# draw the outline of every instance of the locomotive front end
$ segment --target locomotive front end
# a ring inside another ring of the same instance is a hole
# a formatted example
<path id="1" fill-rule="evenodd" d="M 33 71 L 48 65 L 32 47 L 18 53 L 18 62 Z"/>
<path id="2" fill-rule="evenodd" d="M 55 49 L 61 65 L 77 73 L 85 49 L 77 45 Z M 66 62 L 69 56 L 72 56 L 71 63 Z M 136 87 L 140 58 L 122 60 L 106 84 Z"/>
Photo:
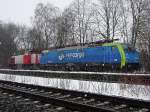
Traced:
<path id="1" fill-rule="evenodd" d="M 132 69 L 136 70 L 139 69 L 140 65 L 140 62 L 139 53 L 135 48 L 130 45 L 125 44 L 123 45 L 126 57 L 126 66 L 128 70 L 134 70 Z"/>

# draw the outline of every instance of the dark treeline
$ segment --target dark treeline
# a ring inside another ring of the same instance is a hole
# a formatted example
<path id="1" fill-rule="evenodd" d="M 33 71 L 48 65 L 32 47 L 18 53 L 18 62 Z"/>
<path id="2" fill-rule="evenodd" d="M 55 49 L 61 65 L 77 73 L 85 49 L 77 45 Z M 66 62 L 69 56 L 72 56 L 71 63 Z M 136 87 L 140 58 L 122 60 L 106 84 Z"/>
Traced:
<path id="1" fill-rule="evenodd" d="M 141 62 L 144 70 L 148 70 L 150 63 L 149 58 L 150 60 L 150 36 L 149 38 L 150 32 L 150 0 L 97 0 L 95 3 L 95 0 L 74 0 L 63 12 L 57 7 L 56 7 L 51 4 L 44 4 L 40 3 L 36 6 L 32 21 L 32 26 L 28 27 L 24 25 L 16 25 L 12 23 L 6 24 L 2 22 L 0 24 L 0 50 L 1 48 L 0 57 L 0 63 L 4 64 L 9 56 L 20 51 L 26 51 L 30 49 L 48 49 L 51 47 L 60 47 L 73 44 L 80 43 L 80 44 L 89 42 L 93 42 L 97 40 L 104 39 L 110 39 L 119 38 L 121 42 L 128 43 L 137 48 L 141 54 Z"/>
<path id="2" fill-rule="evenodd" d="M 2 64 L 6 64 L 9 57 L 15 52 L 16 52 L 17 48 L 17 47 L 14 41 L 15 41 L 16 36 L 17 32 L 17 28 L 16 25 L 9 23 L 11 24 L 5 24 L 1 22 L 0 23 L 0 63 Z"/>

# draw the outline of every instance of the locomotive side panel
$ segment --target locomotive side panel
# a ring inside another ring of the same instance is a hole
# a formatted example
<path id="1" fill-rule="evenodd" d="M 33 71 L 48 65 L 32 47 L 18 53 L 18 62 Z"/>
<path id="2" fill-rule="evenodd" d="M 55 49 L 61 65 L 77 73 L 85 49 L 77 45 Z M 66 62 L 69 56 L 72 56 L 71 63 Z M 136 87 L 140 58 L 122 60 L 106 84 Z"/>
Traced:
<path id="1" fill-rule="evenodd" d="M 77 49 L 68 50 L 56 51 L 50 51 L 47 53 L 43 53 L 41 57 L 40 63 L 43 64 L 56 64 L 73 63 L 90 63 L 105 64 L 105 63 L 109 64 L 118 63 L 116 64 L 120 63 L 121 57 L 118 50 L 117 49 L 117 48 L 114 50 L 113 51 L 111 46 L 100 46 L 98 47 L 89 48 Z"/>

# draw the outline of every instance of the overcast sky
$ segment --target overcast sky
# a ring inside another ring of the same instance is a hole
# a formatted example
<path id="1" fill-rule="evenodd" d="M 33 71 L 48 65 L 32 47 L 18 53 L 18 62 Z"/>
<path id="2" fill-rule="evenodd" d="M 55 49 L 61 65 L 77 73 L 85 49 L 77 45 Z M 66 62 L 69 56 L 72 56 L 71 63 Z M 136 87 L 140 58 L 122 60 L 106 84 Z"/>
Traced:
<path id="1" fill-rule="evenodd" d="M 29 26 L 30 26 L 31 19 L 32 18 L 30 17 L 34 15 L 34 10 L 37 4 L 41 2 L 44 3 L 48 3 L 48 2 L 58 7 L 63 10 L 66 7 L 74 0 L 0 0 L 0 20 L 4 21 L 5 22 L 11 22 L 9 21 L 14 22 L 20 24 L 25 24 Z"/>

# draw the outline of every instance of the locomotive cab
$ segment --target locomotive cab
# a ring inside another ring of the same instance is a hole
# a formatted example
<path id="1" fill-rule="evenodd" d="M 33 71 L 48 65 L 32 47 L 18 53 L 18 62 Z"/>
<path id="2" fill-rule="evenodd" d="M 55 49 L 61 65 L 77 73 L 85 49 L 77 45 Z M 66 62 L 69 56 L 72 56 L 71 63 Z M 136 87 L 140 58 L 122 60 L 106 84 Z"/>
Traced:
<path id="1" fill-rule="evenodd" d="M 113 59 L 118 59 L 119 61 L 120 69 L 133 70 L 134 68 L 134 70 L 139 68 L 139 54 L 137 50 L 135 48 L 128 44 L 112 43 L 108 43 L 103 45 L 104 46 L 111 46 L 112 48 L 112 56 L 113 54 L 115 58 Z M 116 63 L 116 61 L 112 62 L 115 63 Z"/>
<path id="2" fill-rule="evenodd" d="M 139 56 L 139 52 L 135 49 L 137 48 L 130 46 L 132 45 L 126 44 L 121 45 L 123 46 L 126 57 L 126 67 L 129 69 L 138 69 L 139 67 L 139 59 L 140 61 Z"/>

